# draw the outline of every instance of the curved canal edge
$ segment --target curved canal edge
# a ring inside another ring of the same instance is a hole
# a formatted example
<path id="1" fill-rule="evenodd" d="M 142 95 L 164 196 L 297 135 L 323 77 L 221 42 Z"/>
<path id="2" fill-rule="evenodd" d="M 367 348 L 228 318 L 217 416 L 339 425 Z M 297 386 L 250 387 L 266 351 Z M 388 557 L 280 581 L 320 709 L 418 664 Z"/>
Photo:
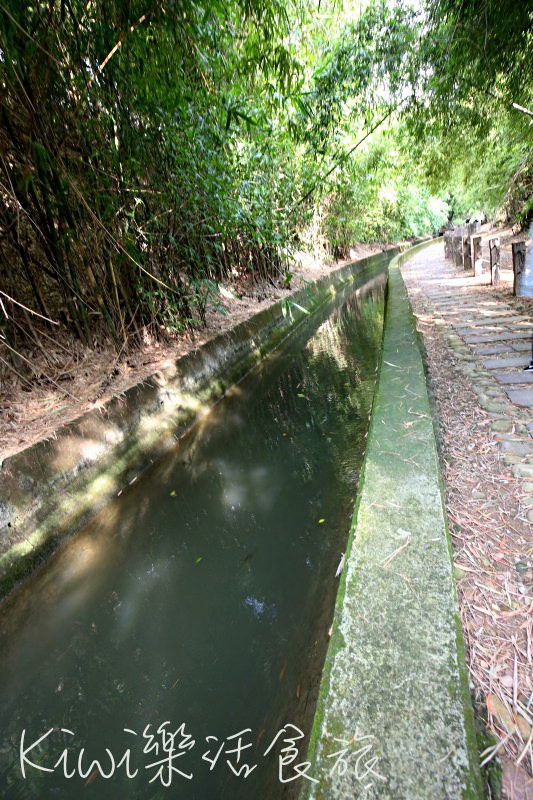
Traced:
<path id="1" fill-rule="evenodd" d="M 443 487 L 423 363 L 416 326 L 399 267 L 420 245 L 394 258 L 390 265 L 382 356 L 360 486 L 348 546 L 308 755 L 310 765 L 299 800 L 340 800 L 358 798 L 369 800 L 450 800 L 485 797 L 480 774 L 455 582 L 453 577 L 451 546 L 443 502 Z"/>
<path id="2" fill-rule="evenodd" d="M 66 537 L 78 530 L 167 450 L 231 388 L 239 382 L 313 312 L 333 297 L 345 286 L 379 265 L 385 267 L 401 247 L 396 247 L 379 254 L 362 259 L 335 270 L 325 277 L 263 311 L 229 331 L 216 337 L 146 381 L 113 398 L 100 409 L 92 411 L 60 429 L 50 437 L 0 463 L 0 599 L 37 566 L 41 565 Z"/>

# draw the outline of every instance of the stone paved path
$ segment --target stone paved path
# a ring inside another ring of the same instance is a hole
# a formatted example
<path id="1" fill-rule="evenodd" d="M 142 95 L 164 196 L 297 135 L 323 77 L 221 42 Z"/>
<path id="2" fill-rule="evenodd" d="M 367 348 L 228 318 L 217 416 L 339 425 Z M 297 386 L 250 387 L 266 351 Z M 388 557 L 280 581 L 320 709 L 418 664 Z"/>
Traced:
<path id="1" fill-rule="evenodd" d="M 531 492 L 533 476 L 533 373 L 522 371 L 531 359 L 533 324 L 533 303 L 531 317 L 515 312 L 510 304 L 499 298 L 488 287 L 488 274 L 475 278 L 472 273 L 462 273 L 443 258 L 443 245 L 439 242 L 408 262 L 403 269 L 405 277 L 414 280 L 429 301 L 429 305 L 441 325 L 445 326 L 448 345 L 464 363 L 463 371 L 467 374 L 480 403 L 491 419 L 490 425 L 498 442 L 503 463 L 512 467 L 513 474 L 524 479 L 524 492 Z M 529 521 L 533 521 L 533 505 L 528 515 Z M 503 273 L 509 281 L 513 276 Z"/>
<path id="2" fill-rule="evenodd" d="M 472 273 L 464 273 L 444 260 L 441 242 L 414 253 L 402 268 L 426 352 L 426 365 L 439 423 L 443 475 L 446 486 L 446 505 L 455 561 L 460 570 L 457 584 L 464 638 L 467 644 L 467 661 L 478 719 L 487 720 L 500 746 L 502 777 L 502 800 L 533 800 L 533 750 L 530 712 L 533 706 L 533 542 L 533 375 L 522 370 L 529 361 L 533 323 L 533 304 L 529 300 L 515 307 L 509 294 L 488 286 L 487 274 L 475 279 Z M 500 716 L 502 707 L 516 715 L 517 721 L 524 709 L 529 720 L 527 730 L 521 731 L 519 723 Z M 510 284 L 513 273 L 504 270 L 503 275 Z"/>

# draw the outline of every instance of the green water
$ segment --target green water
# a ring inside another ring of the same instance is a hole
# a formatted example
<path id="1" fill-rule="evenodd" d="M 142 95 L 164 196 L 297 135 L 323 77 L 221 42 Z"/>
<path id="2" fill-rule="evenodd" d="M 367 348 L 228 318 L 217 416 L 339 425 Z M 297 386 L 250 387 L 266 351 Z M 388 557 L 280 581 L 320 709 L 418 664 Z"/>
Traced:
<path id="1" fill-rule="evenodd" d="M 3 604 L 0 632 L 0 798 L 183 798 L 189 800 L 267 800 L 292 797 L 306 777 L 292 780 L 305 756 L 338 584 L 335 573 L 347 539 L 366 434 L 382 332 L 384 275 L 374 273 L 372 280 L 314 317 L 207 415 L 177 446 L 107 507 L 15 595 Z M 294 761 L 279 765 L 295 729 Z"/>

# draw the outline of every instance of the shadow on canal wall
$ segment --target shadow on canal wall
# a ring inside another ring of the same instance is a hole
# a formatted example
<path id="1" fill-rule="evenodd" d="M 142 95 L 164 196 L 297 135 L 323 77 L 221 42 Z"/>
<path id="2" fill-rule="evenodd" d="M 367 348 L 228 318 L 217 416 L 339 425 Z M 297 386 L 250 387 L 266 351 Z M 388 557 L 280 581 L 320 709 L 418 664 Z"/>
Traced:
<path id="1" fill-rule="evenodd" d="M 53 436 L 3 461 L 0 470 L 0 597 L 8 593 L 13 586 L 46 560 L 65 538 L 82 527 L 106 504 L 165 452 L 233 386 L 274 349 L 300 324 L 365 270 L 387 262 L 399 251 L 398 247 L 383 253 L 360 260 L 337 270 L 200 347 L 171 366 L 109 401 L 102 409 L 92 411 L 56 432 Z"/>

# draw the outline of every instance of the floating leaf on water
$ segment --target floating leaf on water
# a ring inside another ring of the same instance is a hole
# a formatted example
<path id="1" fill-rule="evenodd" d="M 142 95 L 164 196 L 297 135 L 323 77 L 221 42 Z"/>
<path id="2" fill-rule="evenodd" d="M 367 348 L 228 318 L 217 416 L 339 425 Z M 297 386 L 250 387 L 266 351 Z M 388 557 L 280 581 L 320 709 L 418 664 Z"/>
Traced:
<path id="1" fill-rule="evenodd" d="M 321 524 L 325 522 L 325 519 L 323 518 L 318 520 L 318 524 Z"/>
<path id="2" fill-rule="evenodd" d="M 176 496 L 176 492 L 177 491 L 173 490 L 170 492 L 170 496 L 172 497 Z"/>
<path id="3" fill-rule="evenodd" d="M 204 557 L 200 556 L 196 558 L 195 562 L 196 564 L 200 563 L 203 559 L 203 558 Z"/>
<path id="4" fill-rule="evenodd" d="M 95 778 L 100 774 L 101 774 L 98 768 L 95 768 L 90 775 L 85 783 L 85 787 L 86 786 L 90 785 Z"/>

